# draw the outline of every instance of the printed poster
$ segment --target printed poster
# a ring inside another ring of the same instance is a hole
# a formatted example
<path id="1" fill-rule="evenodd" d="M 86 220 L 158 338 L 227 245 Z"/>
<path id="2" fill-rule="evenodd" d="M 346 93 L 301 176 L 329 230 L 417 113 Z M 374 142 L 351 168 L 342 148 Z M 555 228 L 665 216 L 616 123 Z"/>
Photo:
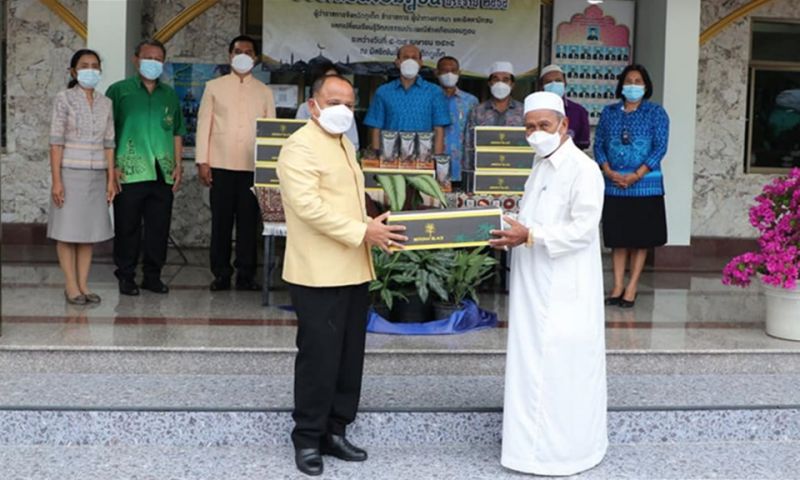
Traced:
<path id="1" fill-rule="evenodd" d="M 618 76 L 626 66 L 632 62 L 635 12 L 635 2 L 626 0 L 608 0 L 596 5 L 588 5 L 585 0 L 557 0 L 554 4 L 554 21 L 551 62 L 560 65 L 567 78 L 567 98 L 581 104 L 589 113 L 590 124 L 597 125 L 602 109 L 608 104 L 617 101 L 615 94 Z"/>

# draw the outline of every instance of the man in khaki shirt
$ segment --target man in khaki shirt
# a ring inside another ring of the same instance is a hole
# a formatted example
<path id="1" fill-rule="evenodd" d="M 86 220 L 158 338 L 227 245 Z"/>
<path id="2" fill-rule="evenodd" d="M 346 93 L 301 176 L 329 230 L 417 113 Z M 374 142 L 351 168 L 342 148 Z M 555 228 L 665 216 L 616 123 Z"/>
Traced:
<path id="1" fill-rule="evenodd" d="M 309 475 L 319 475 L 323 472 L 322 453 L 348 461 L 365 461 L 367 456 L 365 451 L 350 444 L 345 437 L 345 429 L 355 418 L 360 396 L 368 304 L 368 282 L 374 278 L 370 249 L 374 245 L 386 250 L 395 242 L 404 242 L 403 226 L 388 226 L 383 223 L 389 212 L 372 220 L 365 214 L 364 177 L 356 161 L 353 145 L 344 134 L 353 122 L 354 91 L 349 81 L 339 75 L 322 76 L 312 85 L 312 97 L 308 103 L 311 113 L 311 121 L 288 138 L 280 153 L 277 167 L 287 226 L 287 243 L 283 272 L 298 319 L 293 418 L 296 424 L 292 433 L 297 469 Z"/>
<path id="2" fill-rule="evenodd" d="M 212 230 L 210 252 L 211 270 L 215 277 L 209 288 L 213 291 L 230 289 L 233 270 L 230 262 L 232 233 L 235 220 L 236 226 L 236 258 L 234 264 L 237 271 L 236 288 L 240 290 L 261 290 L 255 279 L 259 211 L 257 201 L 251 190 L 253 183 L 255 130 L 257 118 L 276 117 L 275 106 L 272 90 L 253 76 L 251 72 L 258 55 L 256 40 L 246 36 L 238 36 L 228 46 L 232 73 L 207 82 L 198 113 L 196 149 L 196 162 L 201 183 L 209 187 L 212 217 Z"/>

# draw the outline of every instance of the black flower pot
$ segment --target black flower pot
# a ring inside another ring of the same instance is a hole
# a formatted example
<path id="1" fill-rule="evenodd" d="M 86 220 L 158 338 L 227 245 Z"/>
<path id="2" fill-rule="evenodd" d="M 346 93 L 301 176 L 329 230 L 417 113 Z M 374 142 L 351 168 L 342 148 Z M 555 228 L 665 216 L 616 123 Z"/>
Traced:
<path id="1" fill-rule="evenodd" d="M 407 301 L 399 300 L 395 300 L 388 319 L 392 322 L 397 323 L 423 323 L 433 320 L 433 309 L 430 300 L 423 302 L 417 294 L 412 294 L 407 296 Z"/>
<path id="2" fill-rule="evenodd" d="M 448 318 L 454 313 L 462 309 L 463 305 L 461 304 L 457 305 L 451 304 L 447 304 L 438 302 L 434 302 L 433 306 L 434 320 L 443 320 Z"/>
<path id="3" fill-rule="evenodd" d="M 374 310 L 378 315 L 384 319 L 389 320 L 391 315 L 390 311 L 386 305 L 381 302 L 372 305 Z"/>

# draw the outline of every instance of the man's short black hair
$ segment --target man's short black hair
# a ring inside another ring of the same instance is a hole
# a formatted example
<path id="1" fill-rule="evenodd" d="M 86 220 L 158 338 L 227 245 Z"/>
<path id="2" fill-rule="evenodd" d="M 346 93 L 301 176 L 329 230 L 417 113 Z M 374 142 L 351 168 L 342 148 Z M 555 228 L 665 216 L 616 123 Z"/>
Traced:
<path id="1" fill-rule="evenodd" d="M 311 96 L 315 97 L 318 92 L 322 89 L 325 83 L 331 79 L 338 79 L 344 81 L 352 87 L 352 83 L 346 78 L 338 74 L 332 75 L 324 75 L 316 79 L 313 83 L 311 89 Z"/>
<path id="2" fill-rule="evenodd" d="M 254 52 L 256 57 L 260 57 L 260 47 L 257 41 L 253 38 L 247 35 L 240 35 L 231 40 L 229 47 L 229 53 L 233 53 L 234 47 L 237 42 L 249 42 L 253 47 Z"/>
<path id="3" fill-rule="evenodd" d="M 460 64 L 459 62 L 455 57 L 451 56 L 442 56 L 437 62 L 437 69 L 439 68 L 442 62 L 447 61 L 451 61 L 456 63 L 458 69 L 459 68 L 460 70 Z"/>
<path id="4" fill-rule="evenodd" d="M 144 46 L 151 46 L 160 48 L 165 59 L 166 57 L 166 49 L 163 43 L 155 39 L 143 39 L 135 48 L 134 53 L 137 58 L 140 54 L 141 50 Z"/>
<path id="5" fill-rule="evenodd" d="M 639 64 L 633 64 L 626 67 L 619 76 L 615 94 L 617 98 L 623 98 L 622 91 L 627 74 L 632 71 L 636 71 L 640 73 L 645 83 L 645 91 L 644 98 L 648 99 L 652 96 L 653 90 L 653 85 L 650 77 L 645 67 Z"/>

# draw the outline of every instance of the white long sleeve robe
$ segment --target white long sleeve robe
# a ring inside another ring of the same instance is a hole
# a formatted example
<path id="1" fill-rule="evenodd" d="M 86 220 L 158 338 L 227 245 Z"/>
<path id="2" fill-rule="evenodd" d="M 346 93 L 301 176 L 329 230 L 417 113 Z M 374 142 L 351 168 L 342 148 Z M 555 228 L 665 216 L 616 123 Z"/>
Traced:
<path id="1" fill-rule="evenodd" d="M 533 229 L 533 247 L 519 246 L 512 251 L 509 322 L 503 425 L 502 465 L 513 470 L 544 475 L 571 475 L 593 467 L 602 461 L 608 446 L 603 291 L 599 228 L 604 196 L 604 182 L 597 164 L 576 147 L 571 140 L 567 140 L 550 158 L 537 158 L 526 185 L 518 221 Z"/>

